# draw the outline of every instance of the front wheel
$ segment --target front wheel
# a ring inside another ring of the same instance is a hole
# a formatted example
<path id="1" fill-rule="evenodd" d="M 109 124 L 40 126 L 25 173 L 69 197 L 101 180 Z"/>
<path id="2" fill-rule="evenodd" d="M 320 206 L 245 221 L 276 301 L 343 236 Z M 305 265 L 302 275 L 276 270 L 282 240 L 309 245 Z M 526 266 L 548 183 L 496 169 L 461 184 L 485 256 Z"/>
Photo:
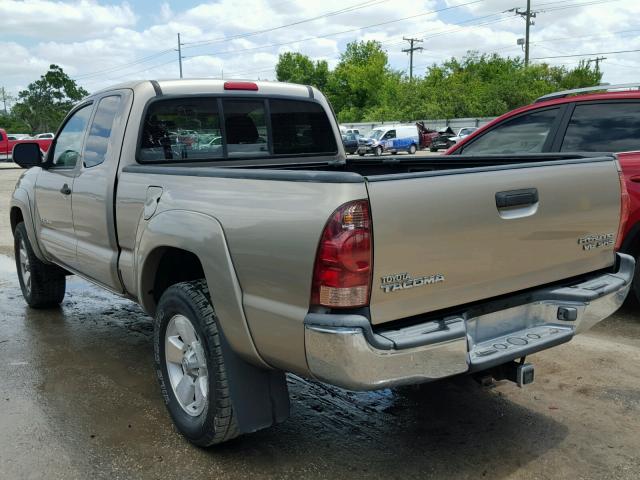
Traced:
<path id="1" fill-rule="evenodd" d="M 238 436 L 237 422 L 232 403 L 216 314 L 210 301 L 208 289 L 204 279 L 172 285 L 164 292 L 158 304 L 154 325 L 154 344 L 156 373 L 167 408 L 178 430 L 192 443 L 205 447 L 224 442 Z"/>
<path id="2" fill-rule="evenodd" d="M 23 296 L 28 305 L 33 308 L 41 308 L 54 307 L 60 304 L 64 298 L 66 287 L 65 271 L 55 265 L 45 264 L 35 254 L 28 238 L 25 225 L 22 221 L 16 227 L 14 234 L 14 253 L 19 281 Z"/>
<path id="3" fill-rule="evenodd" d="M 438 150 L 438 149 L 434 147 L 430 147 L 430 152 L 437 152 Z"/>
<path id="4" fill-rule="evenodd" d="M 375 155 L 377 156 L 381 156 L 383 152 L 383 150 L 381 146 L 377 146 L 375 150 Z"/>

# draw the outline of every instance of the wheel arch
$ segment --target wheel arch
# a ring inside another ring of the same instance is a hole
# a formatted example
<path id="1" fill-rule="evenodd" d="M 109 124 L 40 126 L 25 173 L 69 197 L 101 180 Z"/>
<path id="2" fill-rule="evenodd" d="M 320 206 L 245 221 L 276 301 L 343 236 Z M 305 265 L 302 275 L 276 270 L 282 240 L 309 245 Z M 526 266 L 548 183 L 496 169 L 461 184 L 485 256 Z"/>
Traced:
<path id="1" fill-rule="evenodd" d="M 12 234 L 19 223 L 24 222 L 30 244 L 37 258 L 46 263 L 50 263 L 41 250 L 36 233 L 30 207 L 30 198 L 28 192 L 23 188 L 16 188 L 13 194 L 10 204 L 10 226 Z"/>
<path id="2" fill-rule="evenodd" d="M 268 364 L 261 358 L 255 346 L 244 312 L 242 301 L 242 293 L 222 228 L 217 219 L 204 214 L 180 210 L 172 210 L 159 213 L 141 227 L 135 256 L 136 282 L 139 302 L 149 314 L 154 315 L 158 301 L 163 291 L 173 284 L 198 278 L 205 278 L 222 330 L 232 349 L 245 359 L 261 367 L 269 368 Z M 191 235 L 187 232 L 198 232 Z"/>

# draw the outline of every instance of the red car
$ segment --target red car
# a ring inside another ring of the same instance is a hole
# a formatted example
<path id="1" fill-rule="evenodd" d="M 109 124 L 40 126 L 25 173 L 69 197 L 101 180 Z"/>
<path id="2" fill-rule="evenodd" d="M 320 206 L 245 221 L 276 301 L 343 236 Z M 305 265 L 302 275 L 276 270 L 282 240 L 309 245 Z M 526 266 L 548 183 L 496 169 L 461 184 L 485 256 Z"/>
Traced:
<path id="1" fill-rule="evenodd" d="M 47 152 L 52 142 L 52 139 L 34 139 L 12 140 L 7 137 L 9 137 L 7 133 L 4 129 L 0 128 L 0 161 L 11 160 L 13 148 L 15 144 L 28 142 L 31 143 L 38 143 L 40 148 L 43 152 Z"/>
<path id="2" fill-rule="evenodd" d="M 623 207 L 627 209 L 628 218 L 620 236 L 615 241 L 621 252 L 633 255 L 638 262 L 640 254 L 640 84 L 619 85 L 591 87 L 554 93 L 541 97 L 533 103 L 504 114 L 451 147 L 444 155 L 485 155 L 489 154 L 563 152 L 616 152 L 619 159 L 624 180 L 622 187 Z M 640 270 L 638 268 L 633 287 L 636 298 L 640 299 Z"/>

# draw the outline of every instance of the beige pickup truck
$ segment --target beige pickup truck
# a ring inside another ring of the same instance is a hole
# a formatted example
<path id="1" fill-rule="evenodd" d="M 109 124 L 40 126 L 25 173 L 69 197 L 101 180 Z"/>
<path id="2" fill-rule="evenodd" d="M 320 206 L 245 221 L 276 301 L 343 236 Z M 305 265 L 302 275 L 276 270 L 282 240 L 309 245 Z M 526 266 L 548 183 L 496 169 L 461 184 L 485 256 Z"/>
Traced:
<path id="1" fill-rule="evenodd" d="M 424 382 L 462 374 L 490 375 L 526 384 L 533 380 L 533 367 L 523 361 L 527 355 L 562 344 L 614 312 L 626 298 L 634 268 L 633 258 L 616 253 L 616 242 L 626 217 L 617 162 L 613 155 L 555 154 L 441 158 L 416 157 L 345 159 L 339 129 L 325 96 L 312 87 L 277 83 L 206 80 L 139 81 L 114 87 L 87 97 L 69 113 L 44 159 L 37 144 L 19 144 L 13 152 L 15 162 L 29 168 L 17 182 L 10 211 L 18 272 L 24 298 L 33 309 L 54 306 L 64 301 L 66 275 L 75 274 L 140 304 L 154 319 L 155 364 L 163 398 L 176 427 L 194 444 L 207 446 L 284 421 L 290 411 L 285 371 L 350 389 L 361 390 Z"/>

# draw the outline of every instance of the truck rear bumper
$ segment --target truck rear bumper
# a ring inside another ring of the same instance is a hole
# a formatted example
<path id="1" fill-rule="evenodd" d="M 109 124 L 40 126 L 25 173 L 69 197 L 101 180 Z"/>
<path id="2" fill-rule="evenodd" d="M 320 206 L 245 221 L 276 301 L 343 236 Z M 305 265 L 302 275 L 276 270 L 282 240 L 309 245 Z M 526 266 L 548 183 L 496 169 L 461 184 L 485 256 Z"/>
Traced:
<path id="1" fill-rule="evenodd" d="M 469 309 L 463 313 L 392 330 L 373 331 L 367 318 L 359 315 L 308 314 L 305 320 L 305 345 L 308 367 L 314 377 L 324 382 L 354 390 L 370 390 L 406 384 L 426 382 L 463 373 L 483 370 L 569 341 L 574 335 L 587 330 L 616 311 L 626 298 L 633 278 L 634 258 L 618 253 L 618 267 L 615 273 L 602 273 L 569 285 L 544 288 Z"/>

